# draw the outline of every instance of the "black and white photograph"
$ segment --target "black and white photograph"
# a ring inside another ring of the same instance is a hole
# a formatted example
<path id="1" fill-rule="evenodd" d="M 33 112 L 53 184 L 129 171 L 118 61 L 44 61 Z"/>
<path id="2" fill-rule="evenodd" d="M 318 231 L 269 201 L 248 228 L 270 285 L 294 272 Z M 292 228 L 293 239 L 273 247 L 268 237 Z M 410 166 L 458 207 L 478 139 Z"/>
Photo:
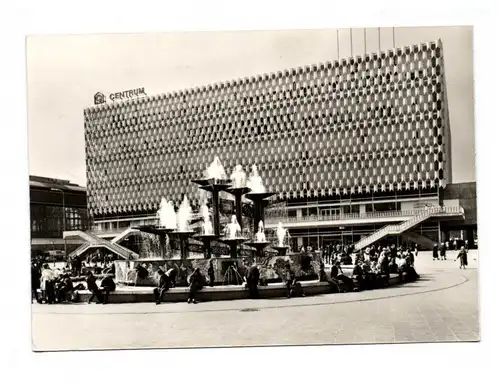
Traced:
<path id="1" fill-rule="evenodd" d="M 473 25 L 437 26 L 412 27 L 393 26 L 319 29 L 204 31 L 97 34 L 30 35 L 26 40 L 26 67 L 28 128 L 32 346 L 34 351 L 58 351 L 270 346 L 472 342 L 480 340 L 478 280 L 481 240 L 477 217 Z"/>

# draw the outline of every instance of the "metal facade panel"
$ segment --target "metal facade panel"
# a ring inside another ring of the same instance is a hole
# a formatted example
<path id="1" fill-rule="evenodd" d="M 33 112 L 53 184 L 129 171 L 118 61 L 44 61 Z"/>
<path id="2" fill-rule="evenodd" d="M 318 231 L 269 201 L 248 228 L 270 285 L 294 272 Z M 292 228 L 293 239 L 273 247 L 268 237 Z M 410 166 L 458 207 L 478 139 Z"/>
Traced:
<path id="1" fill-rule="evenodd" d="M 242 79 L 161 95 L 89 108 L 84 111 L 87 172 L 88 202 L 92 216 L 124 215 L 157 210 L 161 197 L 179 201 L 186 192 L 191 200 L 198 197 L 197 187 L 189 181 L 201 176 L 217 154 L 229 173 L 239 163 L 248 171 L 253 163 L 258 166 L 267 188 L 276 192 L 280 198 L 322 197 L 394 190 L 408 190 L 419 188 L 444 187 L 450 179 L 449 127 L 447 119 L 442 46 L 439 41 L 417 45 Z"/>

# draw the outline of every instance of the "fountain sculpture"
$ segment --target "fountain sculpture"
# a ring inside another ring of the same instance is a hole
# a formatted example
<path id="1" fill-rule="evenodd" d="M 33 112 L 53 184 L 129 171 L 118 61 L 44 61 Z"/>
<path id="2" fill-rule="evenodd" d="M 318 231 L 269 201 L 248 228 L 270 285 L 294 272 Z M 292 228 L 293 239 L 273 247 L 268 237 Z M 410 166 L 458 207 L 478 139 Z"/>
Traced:
<path id="1" fill-rule="evenodd" d="M 157 216 L 159 220 L 158 225 L 143 225 L 136 228 L 142 231 L 160 236 L 161 259 L 152 259 L 152 264 L 159 265 L 158 260 L 164 263 L 160 266 L 167 267 L 167 261 L 171 267 L 179 267 L 181 271 L 187 267 L 184 260 L 188 258 L 188 239 L 195 234 L 191 226 L 196 220 L 201 219 L 200 231 L 196 238 L 203 243 L 204 257 L 209 260 L 212 256 L 212 241 L 218 241 L 230 246 L 230 258 L 224 257 L 216 262 L 217 266 L 216 280 L 220 283 L 241 283 L 240 265 L 244 260 L 238 256 L 238 245 L 244 244 L 255 249 L 256 255 L 251 254 L 266 271 L 268 279 L 280 278 L 275 268 L 276 256 L 264 257 L 264 249 L 271 244 L 271 240 L 267 237 L 265 232 L 264 209 L 268 200 L 274 193 L 266 191 L 262 178 L 259 174 L 257 166 L 253 165 L 248 178 L 242 166 L 236 165 L 229 179 L 218 157 L 215 157 L 213 162 L 209 165 L 205 173 L 205 178 L 191 181 L 199 185 L 200 193 L 200 211 L 194 215 L 188 199 L 185 195 L 176 213 L 172 202 L 162 197 Z M 219 193 L 224 192 L 229 193 L 235 197 L 235 213 L 231 217 L 230 221 L 223 230 L 220 224 Z M 244 195 L 252 203 L 254 211 L 253 216 L 253 234 L 250 239 L 244 234 L 242 216 L 242 199 Z M 280 256 L 285 256 L 288 248 L 287 231 L 280 222 L 276 231 L 277 241 L 272 244 L 273 249 L 277 250 Z M 167 234 L 171 238 L 176 238 L 180 241 L 181 260 L 167 260 L 165 243 Z M 188 263 L 193 267 L 200 267 L 206 260 L 193 259 Z M 299 267 L 299 257 L 292 254 L 289 260 L 295 268 Z M 206 198 L 211 192 L 211 199 Z M 225 267 L 228 262 L 230 267 Z"/>

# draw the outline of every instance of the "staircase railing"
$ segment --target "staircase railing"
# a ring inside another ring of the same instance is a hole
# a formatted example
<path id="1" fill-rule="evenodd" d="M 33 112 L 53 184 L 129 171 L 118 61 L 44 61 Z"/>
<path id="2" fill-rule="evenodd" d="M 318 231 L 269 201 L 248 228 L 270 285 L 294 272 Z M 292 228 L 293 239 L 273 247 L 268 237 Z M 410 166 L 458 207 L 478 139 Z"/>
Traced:
<path id="1" fill-rule="evenodd" d="M 131 228 L 129 228 L 127 229 L 116 236 L 110 241 L 113 243 L 117 243 L 122 240 L 128 237 L 130 234 L 138 232 L 138 230 Z"/>
<path id="2" fill-rule="evenodd" d="M 130 259 L 130 256 L 137 257 L 137 254 L 130 250 L 120 245 L 104 239 L 92 234 L 86 232 L 80 231 L 75 231 L 73 232 L 66 232 L 64 237 L 71 236 L 78 236 L 87 241 L 89 246 L 96 245 L 100 245 L 106 247 L 112 251 L 116 253 L 126 259 Z M 79 250 L 80 248 L 76 249 Z"/>
<path id="3" fill-rule="evenodd" d="M 391 224 L 384 227 L 370 235 L 362 239 L 355 244 L 355 249 L 359 250 L 390 234 L 400 234 L 412 227 L 413 227 L 431 217 L 431 216 L 464 215 L 464 209 L 461 207 L 436 207 L 423 210 L 413 217 L 399 224 Z"/>

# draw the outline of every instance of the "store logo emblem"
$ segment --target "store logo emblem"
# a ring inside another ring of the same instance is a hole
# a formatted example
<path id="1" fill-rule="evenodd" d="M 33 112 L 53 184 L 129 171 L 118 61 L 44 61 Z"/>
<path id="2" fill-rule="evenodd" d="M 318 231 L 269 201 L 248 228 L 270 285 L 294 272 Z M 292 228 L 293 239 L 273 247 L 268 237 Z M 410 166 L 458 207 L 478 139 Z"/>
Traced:
<path id="1" fill-rule="evenodd" d="M 94 95 L 94 103 L 95 105 L 99 105 L 105 103 L 106 103 L 106 97 L 103 93 L 99 92 Z"/>

